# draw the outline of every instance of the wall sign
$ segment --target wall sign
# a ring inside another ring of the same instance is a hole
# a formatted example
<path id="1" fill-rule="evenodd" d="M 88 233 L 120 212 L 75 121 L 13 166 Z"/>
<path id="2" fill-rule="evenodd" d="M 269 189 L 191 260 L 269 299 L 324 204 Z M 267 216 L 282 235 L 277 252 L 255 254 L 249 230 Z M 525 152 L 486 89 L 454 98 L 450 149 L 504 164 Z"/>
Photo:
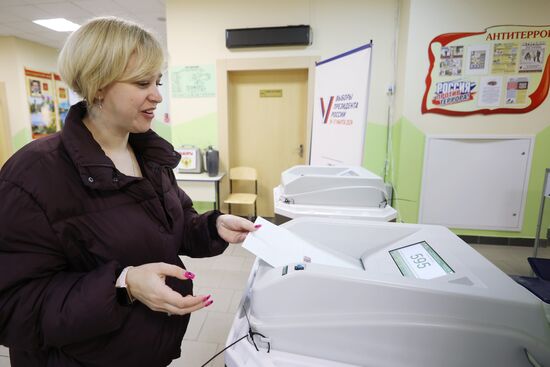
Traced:
<path id="1" fill-rule="evenodd" d="M 54 133 L 63 127 L 65 118 L 70 107 L 68 97 L 69 89 L 58 74 L 33 70 L 25 68 L 25 79 L 27 94 L 27 98 L 31 119 L 31 124 L 32 138 L 35 139 Z"/>
<path id="2" fill-rule="evenodd" d="M 548 64 L 548 54 L 550 47 L 550 26 L 495 26 L 478 33 L 451 33 L 439 35 L 432 40 L 428 50 L 430 65 L 426 81 L 426 89 L 422 103 L 422 113 L 435 113 L 456 116 L 476 114 L 525 113 L 534 110 L 547 98 L 550 82 L 550 68 Z"/>
<path id="3" fill-rule="evenodd" d="M 372 42 L 322 61 L 316 63 L 315 74 L 315 88 L 311 142 L 310 161 L 311 165 L 361 166 L 364 155 L 364 144 L 367 119 L 371 58 L 373 43 Z"/>
<path id="4" fill-rule="evenodd" d="M 280 98 L 283 96 L 283 92 L 282 89 L 261 89 L 259 92 L 260 99 L 261 98 L 268 98 L 273 97 Z"/>
<path id="5" fill-rule="evenodd" d="M 173 98 L 191 98 L 214 97 L 216 92 L 216 86 L 215 65 L 187 65 L 189 66 L 177 67 L 172 68 L 170 75 L 171 85 L 172 89 L 171 93 Z"/>

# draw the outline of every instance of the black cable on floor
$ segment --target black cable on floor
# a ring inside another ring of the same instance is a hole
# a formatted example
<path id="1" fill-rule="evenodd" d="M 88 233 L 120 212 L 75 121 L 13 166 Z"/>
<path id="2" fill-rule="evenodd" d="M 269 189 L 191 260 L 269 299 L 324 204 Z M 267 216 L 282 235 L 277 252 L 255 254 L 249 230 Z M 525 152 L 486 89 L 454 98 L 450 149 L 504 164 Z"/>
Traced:
<path id="1" fill-rule="evenodd" d="M 200 367 L 204 367 L 210 362 L 223 352 L 245 338 L 250 337 L 251 339 L 251 344 L 253 344 L 255 349 L 259 352 L 259 349 L 256 344 L 254 340 L 254 336 L 257 335 L 261 336 L 265 338 L 266 338 L 263 334 L 256 332 L 253 331 L 251 325 L 250 321 L 243 303 L 242 308 L 248 324 L 249 328 L 249 329 L 248 333 L 234 342 L 224 348 L 224 349 L 217 353 Z M 267 353 L 271 352 L 270 351 L 270 344 L 268 341 L 268 348 Z"/>
<path id="2" fill-rule="evenodd" d="M 210 362 L 227 349 L 231 347 L 240 341 L 248 337 L 248 334 L 245 335 L 234 342 L 216 354 L 207 361 L 200 367 L 204 367 Z"/>

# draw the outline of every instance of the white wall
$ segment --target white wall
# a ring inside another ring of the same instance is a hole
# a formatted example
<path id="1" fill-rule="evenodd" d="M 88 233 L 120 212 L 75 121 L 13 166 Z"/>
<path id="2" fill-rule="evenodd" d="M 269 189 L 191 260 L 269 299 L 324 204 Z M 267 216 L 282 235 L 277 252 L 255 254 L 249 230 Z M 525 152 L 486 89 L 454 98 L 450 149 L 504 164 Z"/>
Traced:
<path id="1" fill-rule="evenodd" d="M 190 65 L 215 64 L 218 59 L 231 58 L 252 58 L 294 56 L 315 56 L 322 60 L 365 44 L 373 40 L 373 58 L 368 121 L 382 124 L 386 122 L 387 114 L 387 86 L 394 81 L 393 48 L 397 0 L 350 0 L 339 2 L 327 0 L 281 0 L 277 1 L 257 0 L 212 0 L 208 1 L 194 0 L 167 0 L 167 38 L 170 67 Z M 277 47 L 228 50 L 225 46 L 225 29 L 268 26 L 300 25 L 307 24 L 313 28 L 313 44 L 307 47 Z M 176 124 L 217 111 L 217 98 L 200 98 L 198 99 L 171 99 L 171 120 Z"/>

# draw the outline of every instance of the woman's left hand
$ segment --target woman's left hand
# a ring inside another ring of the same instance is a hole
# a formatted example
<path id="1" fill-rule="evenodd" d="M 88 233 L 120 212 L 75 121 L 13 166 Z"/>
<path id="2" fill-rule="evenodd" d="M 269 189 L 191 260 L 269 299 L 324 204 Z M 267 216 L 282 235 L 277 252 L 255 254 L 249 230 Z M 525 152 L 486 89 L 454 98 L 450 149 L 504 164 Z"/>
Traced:
<path id="1" fill-rule="evenodd" d="M 219 236 L 226 241 L 230 243 L 238 243 L 243 242 L 249 232 L 254 232 L 260 227 L 255 227 L 254 223 L 248 220 L 234 215 L 228 214 L 223 214 L 217 218 L 216 222 L 216 226 Z"/>

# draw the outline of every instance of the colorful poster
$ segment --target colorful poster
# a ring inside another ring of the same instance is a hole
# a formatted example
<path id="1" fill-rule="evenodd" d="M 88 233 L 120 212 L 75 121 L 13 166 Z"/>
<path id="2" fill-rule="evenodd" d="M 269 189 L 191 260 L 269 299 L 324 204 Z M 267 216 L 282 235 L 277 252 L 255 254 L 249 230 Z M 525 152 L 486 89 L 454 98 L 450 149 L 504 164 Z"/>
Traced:
<path id="1" fill-rule="evenodd" d="M 445 106 L 463 102 L 473 100 L 475 94 L 474 89 L 476 87 L 476 83 L 465 79 L 457 79 L 455 80 L 440 82 L 436 84 L 436 89 L 433 96 L 432 102 L 434 105 Z"/>
<path id="2" fill-rule="evenodd" d="M 530 42 L 528 43 L 523 43 L 521 46 L 521 55 L 519 68 L 519 72 L 541 72 L 543 68 L 543 62 L 545 53 L 545 49 L 546 45 L 544 42 Z"/>
<path id="3" fill-rule="evenodd" d="M 466 57 L 466 67 L 465 65 L 466 74 L 471 75 L 479 75 L 488 74 L 489 70 L 490 60 L 490 54 L 491 50 L 489 45 L 481 44 L 483 45 L 473 45 L 468 47 Z"/>
<path id="4" fill-rule="evenodd" d="M 25 76 L 28 100 L 31 119 L 31 127 L 33 140 L 34 139 L 56 132 L 57 128 L 57 121 L 55 109 L 54 82 L 53 84 L 52 74 L 25 69 Z"/>
<path id="5" fill-rule="evenodd" d="M 440 57 L 440 76 L 453 76 L 462 74 L 463 46 L 451 46 L 449 47 L 442 47 Z"/>
<path id="6" fill-rule="evenodd" d="M 431 41 L 428 51 L 430 65 L 426 79 L 426 88 L 422 102 L 422 113 L 435 113 L 456 116 L 477 114 L 514 113 L 526 113 L 536 108 L 546 99 L 550 86 L 550 73 L 549 58 L 546 51 L 550 42 L 550 26 L 493 26 L 483 31 L 472 33 L 452 33 L 439 35 Z"/>
<path id="7" fill-rule="evenodd" d="M 492 74 L 515 73 L 517 64 L 518 44 L 516 43 L 496 43 L 493 47 L 493 51 Z"/>
<path id="8" fill-rule="evenodd" d="M 67 85 L 63 82 L 58 74 L 54 74 L 56 94 L 57 117 L 60 125 L 59 128 L 63 129 L 65 119 L 70 107 L 69 93 L 69 89 Z"/>
<path id="9" fill-rule="evenodd" d="M 527 101 L 527 92 L 529 85 L 529 81 L 527 77 L 511 77 L 507 79 L 506 92 L 506 104 L 525 104 Z"/>

